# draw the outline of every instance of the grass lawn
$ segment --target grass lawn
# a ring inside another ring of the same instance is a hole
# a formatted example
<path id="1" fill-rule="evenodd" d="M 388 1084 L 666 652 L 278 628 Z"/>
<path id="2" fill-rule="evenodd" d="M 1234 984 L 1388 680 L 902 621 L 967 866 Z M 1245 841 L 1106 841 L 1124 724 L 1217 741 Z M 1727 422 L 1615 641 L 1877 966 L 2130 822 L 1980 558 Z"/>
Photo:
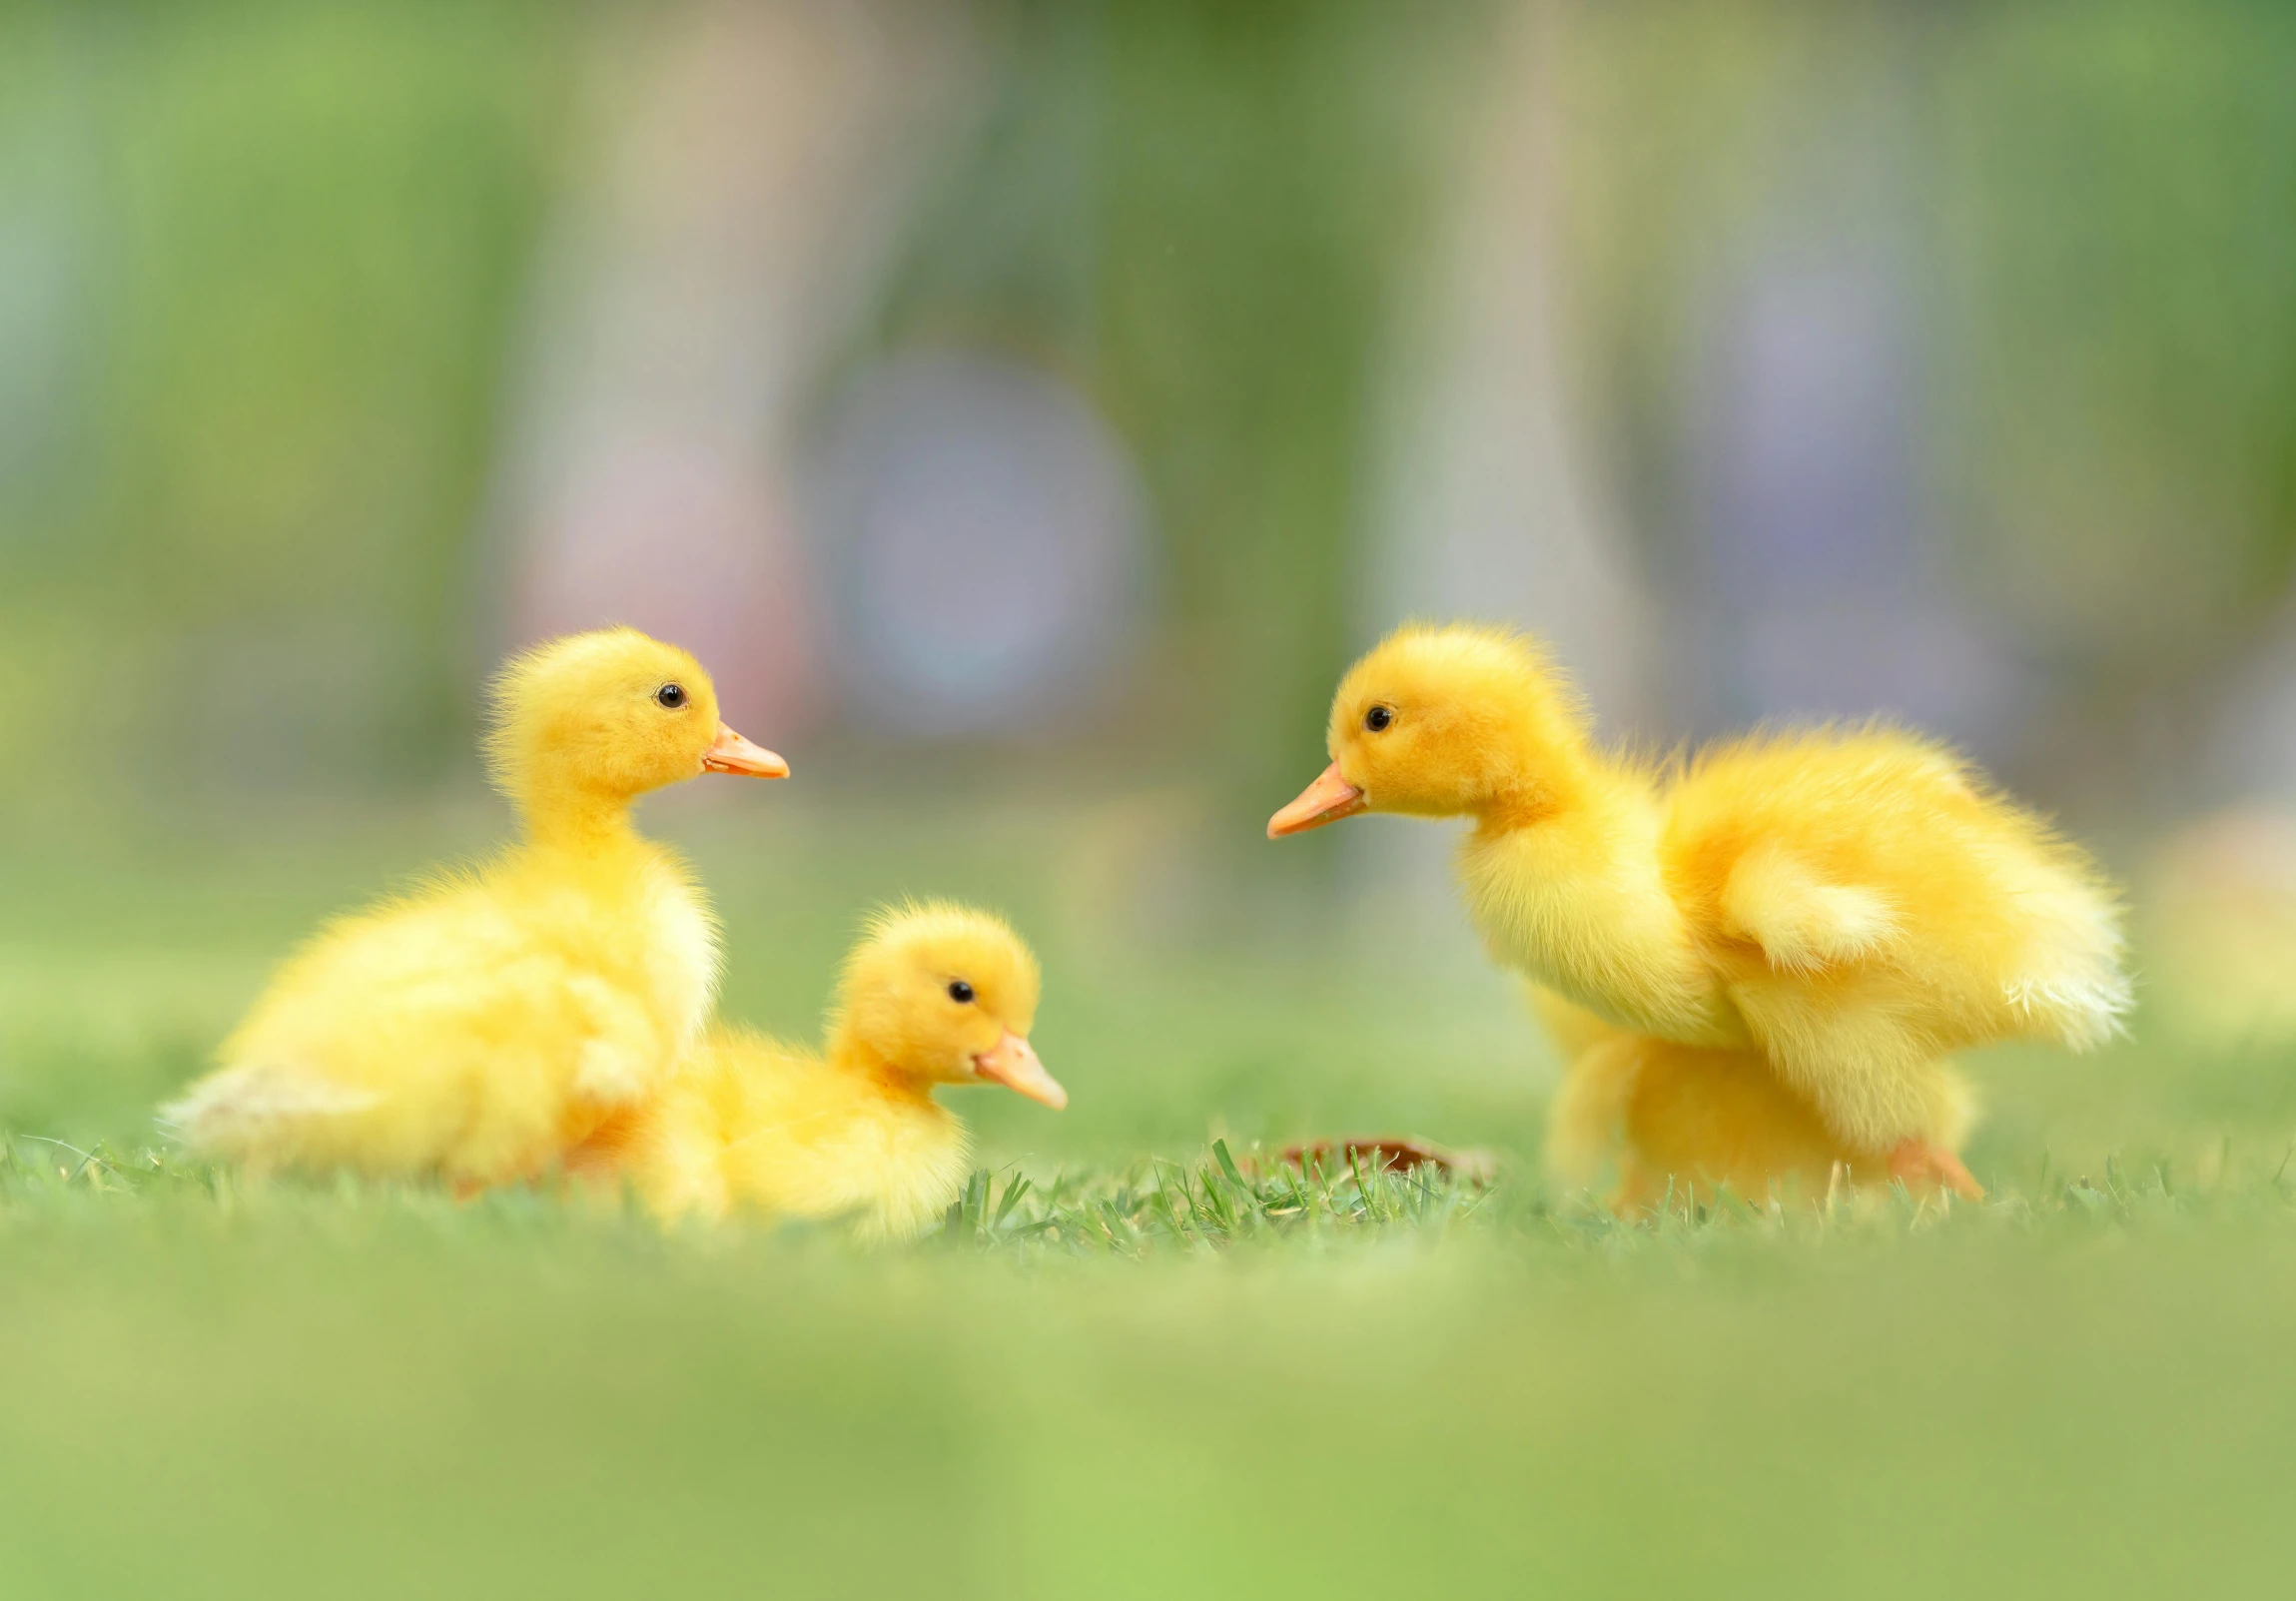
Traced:
<path id="1" fill-rule="evenodd" d="M 806 1033 L 860 909 L 903 892 L 971 895 L 1008 908 L 1047 962 L 1039 1048 L 1075 1098 L 1063 1116 L 985 1091 L 963 1097 L 988 1169 L 947 1232 L 919 1247 L 862 1256 L 815 1230 L 659 1230 L 609 1204 L 517 1192 L 462 1205 L 421 1190 L 244 1184 L 156 1151 L 151 1106 L 191 1075 L 294 937 L 413 867 L 486 837 L 484 814 L 319 821 L 0 856 L 0 1596 L 879 1595 L 1062 1597 L 1393 1593 L 1602 1596 L 2277 1593 L 2296 1569 L 2296 1066 L 2277 1058 L 2198 1060 L 2139 1042 L 2087 1061 L 2007 1053 L 1973 1064 L 1990 1110 L 1969 1159 L 1994 1199 L 1940 1214 L 1898 1201 L 1621 1224 L 1545 1185 L 1535 1155 L 1550 1076 L 1530 1026 L 1464 943 L 1399 919 L 1268 914 L 1210 936 L 1150 808 L 1081 802 L 1024 812 L 777 805 L 661 817 L 699 861 L 728 920 L 728 1013 Z M 1256 1175 L 1256 1146 L 1331 1132 L 1405 1132 L 1497 1152 L 1502 1178 L 1486 1193 L 1343 1175 L 1304 1190 Z M 1409 825 L 1368 823 L 1346 849 L 1381 850 Z"/>

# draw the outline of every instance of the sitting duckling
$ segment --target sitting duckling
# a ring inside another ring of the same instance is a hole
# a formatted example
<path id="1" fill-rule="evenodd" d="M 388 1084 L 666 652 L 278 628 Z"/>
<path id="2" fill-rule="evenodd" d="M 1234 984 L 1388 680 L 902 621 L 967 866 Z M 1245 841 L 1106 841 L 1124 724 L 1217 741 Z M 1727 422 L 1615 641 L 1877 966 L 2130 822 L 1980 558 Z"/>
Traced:
<path id="1" fill-rule="evenodd" d="M 289 961 L 221 1052 L 223 1066 L 165 1112 L 193 1148 L 262 1168 L 347 1169 L 377 1176 L 441 1176 L 465 1191 L 534 1174 L 606 1117 L 656 1089 L 699 1036 L 711 1006 L 719 961 L 713 919 L 683 863 L 633 830 L 627 812 L 638 795 L 709 771 L 778 779 L 787 764 L 721 724 L 711 679 L 690 655 L 629 628 L 557 638 L 512 661 L 495 684 L 496 722 L 486 745 L 493 780 L 518 810 L 526 838 L 475 873 L 441 876 L 419 892 L 336 923 Z"/>
<path id="2" fill-rule="evenodd" d="M 1944 1056 L 2005 1038 L 2051 1039 L 2079 1051 L 2110 1039 L 2130 1004 L 2116 897 L 2086 854 L 1977 779 L 1952 751 L 1889 726 L 1751 734 L 1709 749 L 1685 765 L 1659 772 L 1597 751 L 1576 693 L 1533 644 L 1503 629 L 1412 625 L 1397 631 L 1353 666 L 1337 691 L 1328 727 L 1329 768 L 1268 824 L 1275 838 L 1368 810 L 1472 819 L 1457 862 L 1472 919 L 1498 958 L 1621 1029 L 1680 1047 L 1758 1051 L 1787 1090 L 1807 1100 L 1831 1136 L 1857 1152 L 1885 1152 L 1896 1178 L 1982 1195 L 1943 1137 L 1936 1110 L 1954 1099 Z"/>
<path id="3" fill-rule="evenodd" d="M 1617 1182 L 1608 1203 L 1618 1211 L 1644 1211 L 1666 1203 L 1709 1203 L 1724 1186 L 1741 1199 L 1759 1201 L 1795 1195 L 1810 1201 L 1834 1195 L 1840 1188 L 1877 1189 L 1895 1182 L 1888 1151 L 1855 1147 L 1828 1128 L 1808 1099 L 1787 1089 L 1760 1050 L 1689 1047 L 1622 1030 L 1533 984 L 1526 987 L 1565 1060 L 1565 1078 L 1550 1110 L 1545 1156 L 1549 1175 L 1569 1189 L 1586 1190 L 1613 1168 Z M 1972 1119 L 1968 1092 L 1957 1072 L 1941 1064 L 1931 1082 L 1933 1100 L 1919 1137 L 1939 1150 L 1957 1154 Z"/>
<path id="4" fill-rule="evenodd" d="M 1039 971 L 1031 951 L 1000 919 L 959 906 L 928 904 L 881 916 L 846 961 L 819 1054 L 738 1030 L 715 1030 L 660 1093 L 605 1127 L 567 1160 L 570 1171 L 590 1177 L 624 1176 L 656 1215 L 722 1217 L 737 1206 L 807 1218 L 851 1217 L 859 1238 L 904 1239 L 925 1230 L 959 1196 L 970 1167 L 967 1130 L 934 1096 L 936 1086 L 994 1081 L 1058 1111 L 1067 1093 L 1042 1067 L 1028 1039 L 1038 1001 Z"/>

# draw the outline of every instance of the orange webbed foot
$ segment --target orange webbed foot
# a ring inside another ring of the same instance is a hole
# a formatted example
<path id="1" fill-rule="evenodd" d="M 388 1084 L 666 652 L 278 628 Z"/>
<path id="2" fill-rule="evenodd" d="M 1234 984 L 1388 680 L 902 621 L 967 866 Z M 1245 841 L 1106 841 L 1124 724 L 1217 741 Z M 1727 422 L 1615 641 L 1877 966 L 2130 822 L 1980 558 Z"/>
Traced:
<path id="1" fill-rule="evenodd" d="M 1954 1153 L 1927 1141 L 1912 1137 L 1895 1147 L 1890 1156 L 1890 1170 L 1893 1177 L 1906 1183 L 1910 1189 L 1935 1187 L 1966 1200 L 1982 1201 L 1986 1194 Z"/>

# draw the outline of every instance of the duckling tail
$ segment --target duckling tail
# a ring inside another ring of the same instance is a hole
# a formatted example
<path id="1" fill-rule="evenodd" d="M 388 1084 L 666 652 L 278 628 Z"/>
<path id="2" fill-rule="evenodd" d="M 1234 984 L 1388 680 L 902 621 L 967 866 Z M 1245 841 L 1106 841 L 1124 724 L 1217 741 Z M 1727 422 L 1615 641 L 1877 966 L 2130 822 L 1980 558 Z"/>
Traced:
<path id="1" fill-rule="evenodd" d="M 314 1125 L 369 1110 L 380 1098 L 375 1091 L 352 1089 L 262 1063 L 224 1069 L 197 1083 L 183 1098 L 160 1109 L 160 1121 L 173 1126 L 187 1147 L 202 1154 L 259 1161 L 292 1144 L 297 1133 Z"/>

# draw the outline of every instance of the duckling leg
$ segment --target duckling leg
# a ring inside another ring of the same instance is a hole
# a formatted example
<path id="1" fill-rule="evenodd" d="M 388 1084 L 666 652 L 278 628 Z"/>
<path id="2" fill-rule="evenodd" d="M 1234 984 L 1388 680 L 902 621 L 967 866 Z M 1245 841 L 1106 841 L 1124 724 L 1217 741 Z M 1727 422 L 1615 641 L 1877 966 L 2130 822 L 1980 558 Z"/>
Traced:
<path id="1" fill-rule="evenodd" d="M 1592 1045 L 1572 1061 L 1549 1108 L 1546 1159 L 1549 1172 L 1568 1189 L 1592 1189 L 1605 1167 L 1620 1158 L 1628 1105 L 1635 1091 L 1641 1065 L 1640 1040 L 1621 1034 Z"/>
<path id="2" fill-rule="evenodd" d="M 1662 1200 L 1670 1193 L 1666 1181 L 1630 1156 L 1622 1160 L 1623 1178 L 1605 1204 L 1607 1209 L 1622 1216 L 1643 1216 L 1658 1211 Z"/>
<path id="3" fill-rule="evenodd" d="M 1939 1062 L 1927 1043 L 1901 1024 L 1890 990 L 1877 982 L 1844 983 L 1836 987 L 1830 1009 L 1816 1007 L 1791 983 L 1762 979 L 1734 985 L 1730 993 L 1778 1080 L 1812 1106 L 1836 1139 L 1854 1149 L 1873 1152 L 1895 1149 L 1901 1142 L 1935 1135 Z"/>
<path id="4" fill-rule="evenodd" d="M 1985 1192 L 1954 1153 L 1941 1146 L 1920 1138 L 1909 1138 L 1894 1148 L 1889 1156 L 1892 1177 L 1906 1182 L 1910 1188 L 1933 1186 L 1970 1201 L 1983 1201 Z"/>

